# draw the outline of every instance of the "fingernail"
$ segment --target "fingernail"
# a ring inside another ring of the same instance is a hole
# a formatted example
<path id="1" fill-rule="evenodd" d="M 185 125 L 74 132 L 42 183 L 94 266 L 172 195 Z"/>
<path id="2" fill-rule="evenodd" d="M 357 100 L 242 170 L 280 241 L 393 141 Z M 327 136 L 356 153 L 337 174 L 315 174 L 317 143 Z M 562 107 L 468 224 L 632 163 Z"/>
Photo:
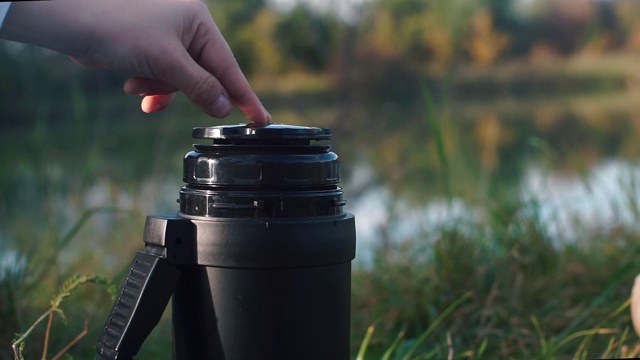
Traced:
<path id="1" fill-rule="evenodd" d="M 211 114 L 215 117 L 219 117 L 219 118 L 227 116 L 232 109 L 232 105 L 228 98 L 224 95 L 220 95 L 218 99 L 214 102 L 210 108 Z"/>
<path id="2" fill-rule="evenodd" d="M 265 118 L 265 123 L 269 124 L 270 123 L 271 123 L 272 118 L 270 113 L 263 107 L 263 110 Z"/>

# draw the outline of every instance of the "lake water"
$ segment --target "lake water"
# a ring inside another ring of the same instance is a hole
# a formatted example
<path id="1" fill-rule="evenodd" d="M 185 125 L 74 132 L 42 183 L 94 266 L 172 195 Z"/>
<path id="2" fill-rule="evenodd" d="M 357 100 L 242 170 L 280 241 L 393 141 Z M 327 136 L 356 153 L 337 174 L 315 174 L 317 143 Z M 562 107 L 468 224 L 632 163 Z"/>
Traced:
<path id="1" fill-rule="evenodd" d="M 439 109 L 436 117 L 429 119 L 419 101 L 409 105 L 390 102 L 372 107 L 354 104 L 345 112 L 320 105 L 313 107 L 279 106 L 271 111 L 276 121 L 303 125 L 332 127 L 334 150 L 341 157 L 342 183 L 348 202 L 346 209 L 356 215 L 358 239 L 357 265 L 369 267 L 373 248 L 387 241 L 429 240 L 429 232 L 444 224 L 464 220 L 481 222 L 485 211 L 481 205 L 493 198 L 513 198 L 537 204 L 542 223 L 558 241 L 579 241 L 580 233 L 618 225 L 634 226 L 640 201 L 639 181 L 640 127 L 640 95 L 625 93 L 621 94 L 521 101 L 508 98 L 449 104 Z M 6 270 L 22 263 L 21 254 L 42 246 L 56 246 L 88 210 L 100 208 L 73 237 L 57 261 L 70 267 L 78 261 L 104 269 L 126 266 L 134 250 L 142 247 L 141 233 L 145 215 L 169 213 L 177 210 L 176 198 L 181 184 L 182 156 L 191 149 L 190 129 L 194 126 L 221 125 L 192 112 L 185 116 L 182 109 L 189 106 L 185 101 L 176 108 L 149 120 L 138 116 L 131 120 L 100 118 L 85 125 L 7 129 L 0 134 L 0 142 L 3 153 L 0 184 L 0 267 Z M 241 122 L 236 116 L 224 123 Z"/>

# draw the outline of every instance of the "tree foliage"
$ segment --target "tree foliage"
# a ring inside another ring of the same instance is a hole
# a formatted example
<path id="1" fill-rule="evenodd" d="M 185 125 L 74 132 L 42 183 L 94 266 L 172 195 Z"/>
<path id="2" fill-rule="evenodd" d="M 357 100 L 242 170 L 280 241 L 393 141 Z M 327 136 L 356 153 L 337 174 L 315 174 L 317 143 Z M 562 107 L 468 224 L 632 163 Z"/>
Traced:
<path id="1" fill-rule="evenodd" d="M 310 74 L 333 80 L 325 82 L 341 88 L 348 81 L 354 81 L 350 88 L 356 98 L 376 97 L 385 92 L 403 97 L 403 86 L 416 95 L 415 78 L 442 77 L 456 64 L 489 67 L 517 58 L 533 61 L 584 54 L 596 55 L 614 51 L 639 52 L 640 46 L 640 3 L 632 0 L 603 1 L 589 0 L 533 0 L 526 6 L 510 0 L 373 0 L 361 2 L 355 9 L 358 20 L 347 20 L 328 5 L 321 10 L 315 3 L 300 1 L 289 9 L 278 8 L 265 0 L 234 1 L 230 0 L 208 0 L 213 17 L 230 45 L 241 67 L 249 77 L 287 81 L 287 74 Z M 19 117 L 23 124 L 33 124 L 53 114 L 55 118 L 71 118 L 78 111 L 62 105 L 73 102 L 81 107 L 75 94 L 88 93 L 95 97 L 113 96 L 121 93 L 122 76 L 113 72 L 78 68 L 65 58 L 46 51 L 4 43 L 0 48 L 0 104 L 3 114 L 0 124 Z M 33 107 L 28 101 L 37 95 L 50 100 Z"/>

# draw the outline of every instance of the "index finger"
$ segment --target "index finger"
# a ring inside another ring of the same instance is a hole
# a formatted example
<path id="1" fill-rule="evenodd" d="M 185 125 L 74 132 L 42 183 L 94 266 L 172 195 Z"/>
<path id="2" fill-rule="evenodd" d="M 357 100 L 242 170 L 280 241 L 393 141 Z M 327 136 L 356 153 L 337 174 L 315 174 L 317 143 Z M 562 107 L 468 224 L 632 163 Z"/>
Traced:
<path id="1" fill-rule="evenodd" d="M 236 107 L 248 118 L 253 122 L 264 123 L 269 123 L 271 120 L 271 116 L 266 110 L 249 84 L 246 78 L 240 68 L 229 46 L 212 19 L 205 20 L 204 26 L 199 26 L 188 51 L 199 65 L 209 72 L 221 83 L 229 97 Z"/>

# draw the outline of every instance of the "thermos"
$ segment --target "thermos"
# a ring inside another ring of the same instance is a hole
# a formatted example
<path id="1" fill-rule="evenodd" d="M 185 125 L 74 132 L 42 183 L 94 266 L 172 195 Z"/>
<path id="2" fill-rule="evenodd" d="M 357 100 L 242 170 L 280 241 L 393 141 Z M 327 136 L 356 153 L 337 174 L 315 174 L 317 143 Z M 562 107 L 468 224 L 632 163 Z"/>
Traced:
<path id="1" fill-rule="evenodd" d="M 332 137 L 329 129 L 278 124 L 245 125 L 193 128 L 194 139 L 213 140 L 208 144 L 198 144 L 184 158 L 184 185 L 180 191 L 180 212 L 166 216 L 148 216 L 144 232 L 145 250 L 137 254 L 97 345 L 98 359 L 130 359 L 135 356 L 147 336 L 157 323 L 168 302 L 172 297 L 173 359 L 256 360 L 314 359 L 331 360 L 348 359 L 350 351 L 350 302 L 351 262 L 355 256 L 355 216 L 342 210 L 345 203 L 339 183 L 339 159 L 326 142 Z"/>

